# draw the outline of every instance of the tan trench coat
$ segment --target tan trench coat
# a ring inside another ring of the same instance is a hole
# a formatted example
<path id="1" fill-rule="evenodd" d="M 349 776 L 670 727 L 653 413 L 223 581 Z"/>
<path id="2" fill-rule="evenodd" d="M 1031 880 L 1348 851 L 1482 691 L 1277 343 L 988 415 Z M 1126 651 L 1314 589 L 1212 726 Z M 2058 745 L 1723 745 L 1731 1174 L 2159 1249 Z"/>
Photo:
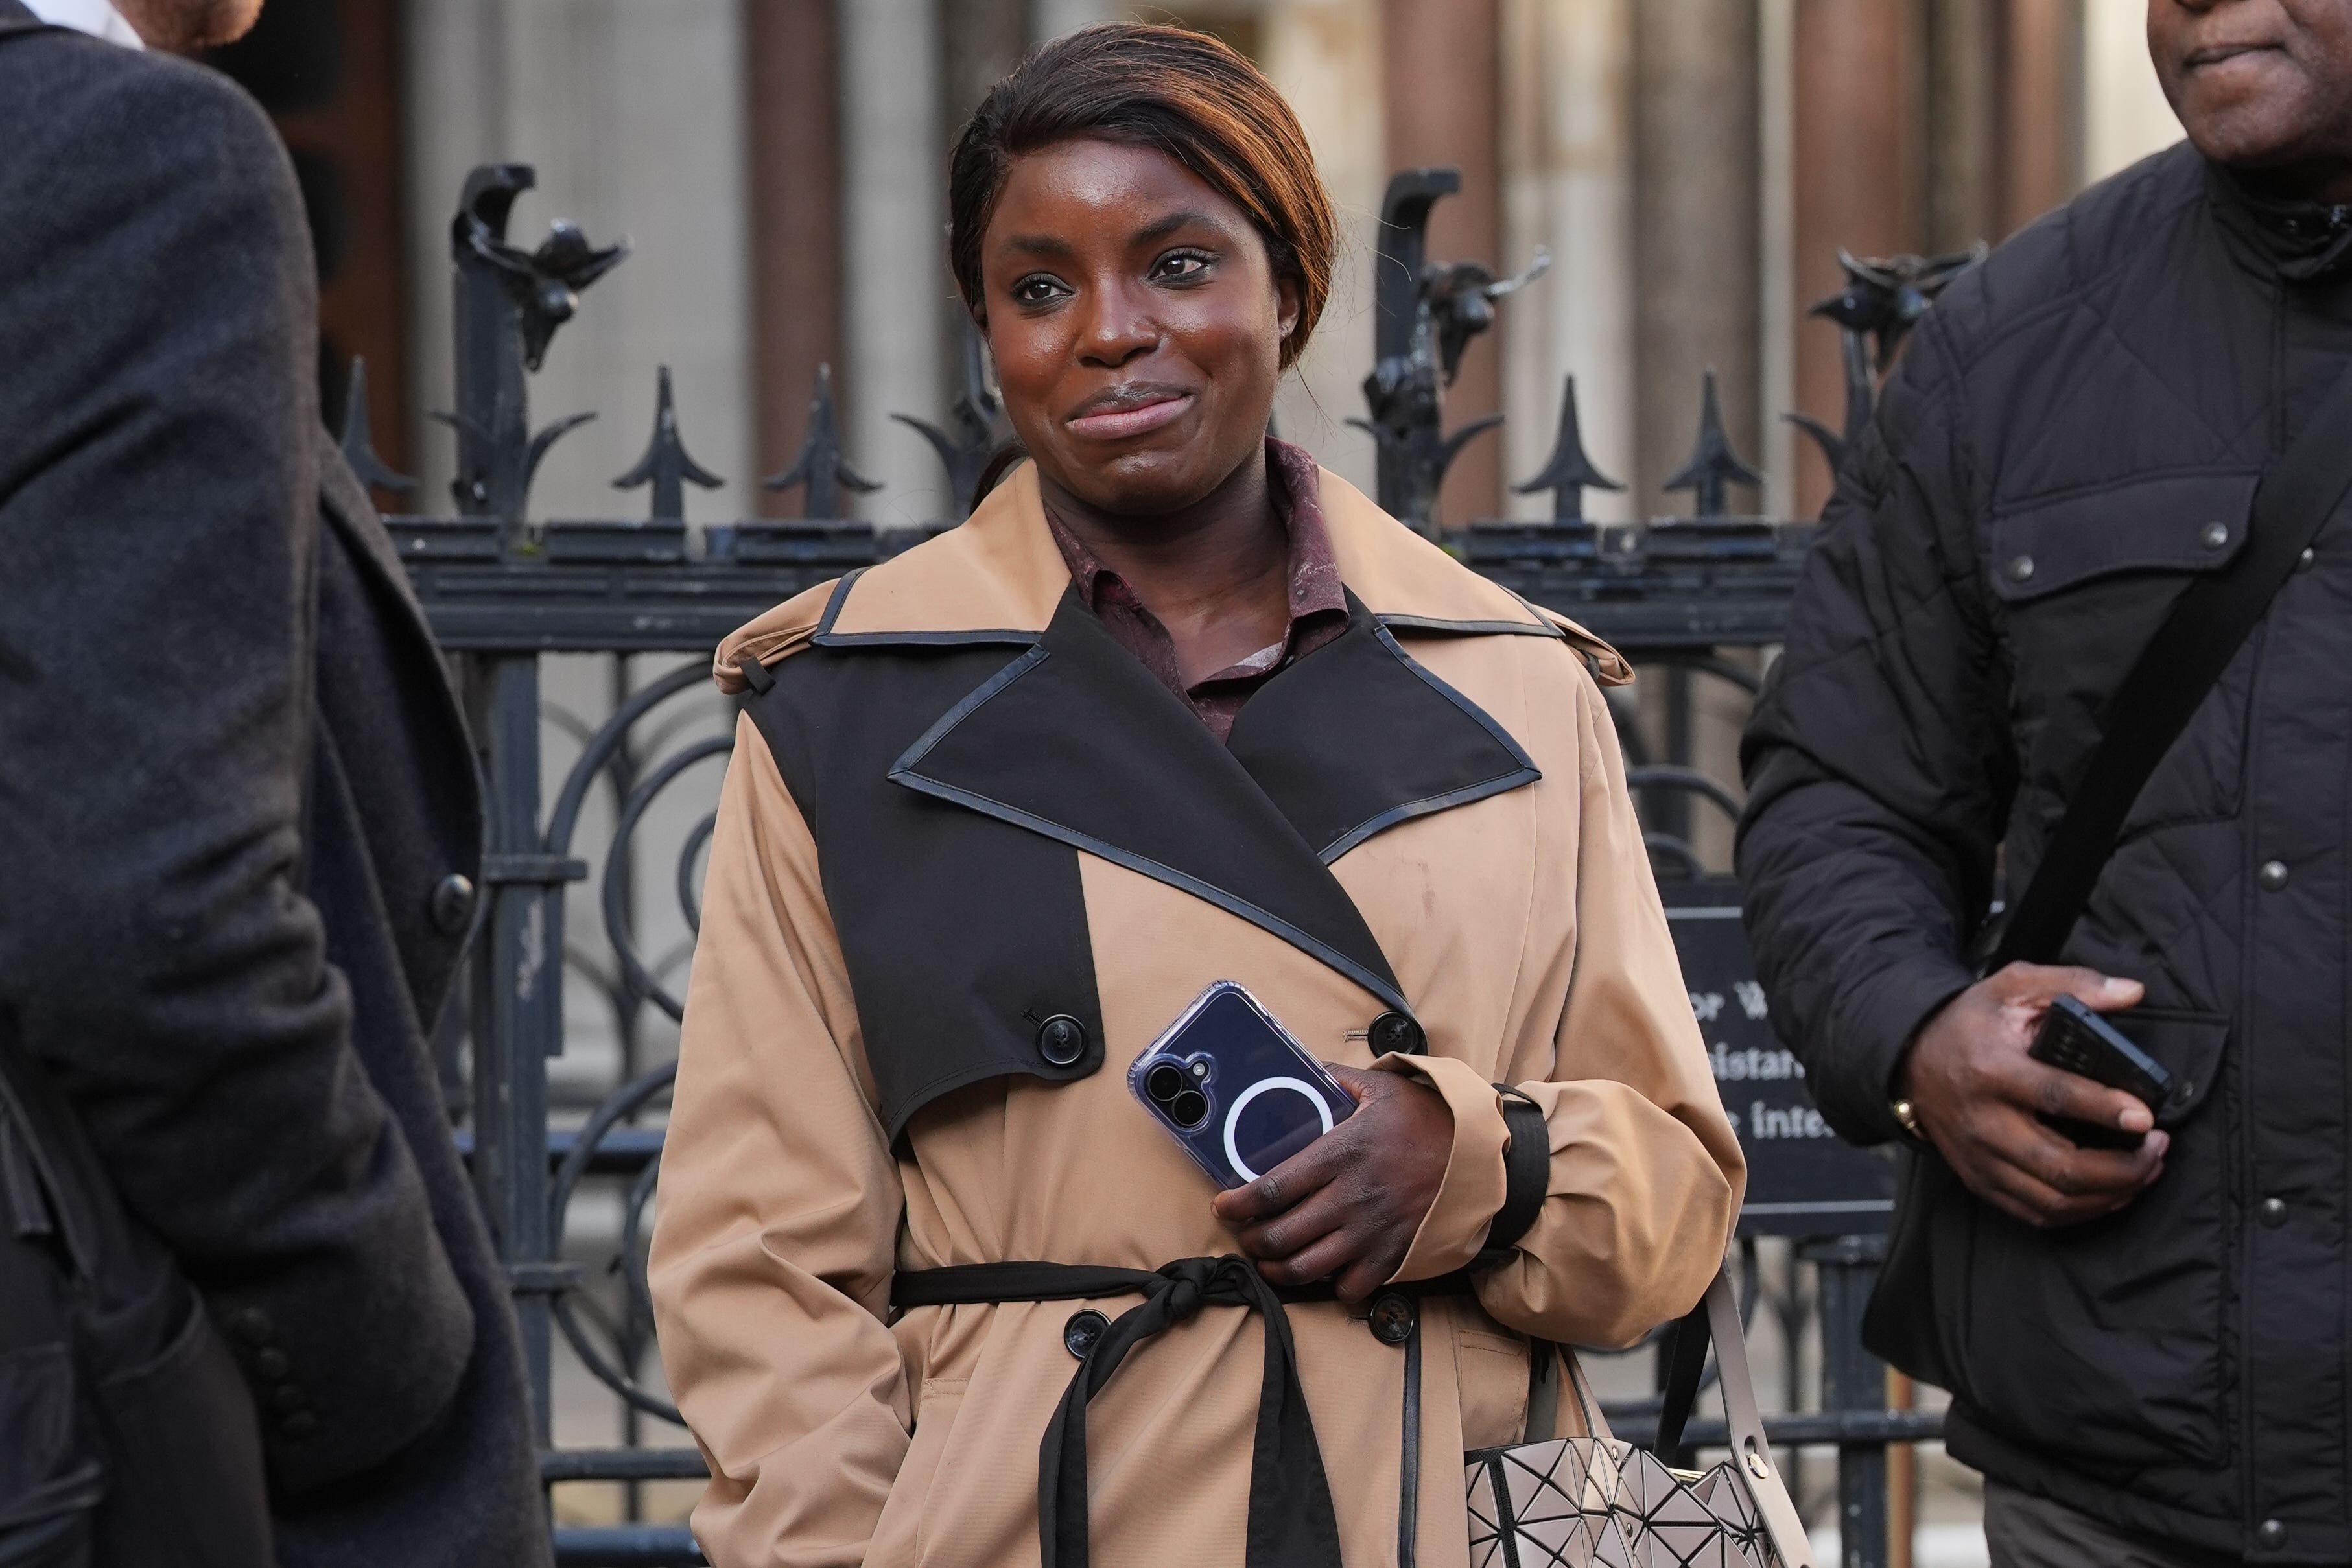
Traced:
<path id="1" fill-rule="evenodd" d="M 1726 1249 L 1745 1176 L 1689 1008 L 1598 683 L 1631 678 L 1612 651 L 1459 566 L 1327 472 L 1323 505 L 1343 582 L 1404 653 L 1505 731 L 1541 777 L 1449 808 L 1425 800 L 1329 863 L 1429 1037 L 1427 1056 L 1371 1059 L 1360 1035 L 1385 1003 L 1331 961 L 1111 842 L 1073 849 L 1099 1008 L 1103 1069 L 1061 1079 L 998 1071 L 883 1115 L 851 964 L 824 890 L 858 888 L 860 869 L 827 860 L 761 729 L 743 719 L 718 816 L 665 1161 L 650 1275 L 667 1375 L 714 1475 L 693 1527 L 716 1565 L 1012 1568 L 1036 1563 L 1038 1441 L 1075 1368 L 1063 1325 L 1086 1306 L 1116 1318 L 1133 1299 L 887 1309 L 894 1270 L 1013 1259 L 1146 1268 L 1235 1249 L 1209 1209 L 1213 1186 L 1129 1097 L 1127 1065 L 1210 980 L 1240 980 L 1320 1057 L 1420 1073 L 1443 1092 L 1455 1118 L 1451 1162 L 1399 1279 L 1440 1276 L 1475 1254 L 1505 1193 L 1505 1124 L 1494 1082 L 1515 1083 L 1541 1105 L 1550 1134 L 1549 1197 L 1509 1261 L 1479 1275 L 1475 1296 L 1425 1300 L 1419 1563 L 1454 1568 L 1467 1560 L 1459 1452 L 1520 1439 L 1529 1374 L 1526 1336 L 1594 1344 L 1623 1343 L 1696 1303 Z M 1240 1568 L 1263 1335 L 1253 1313 L 1214 1307 L 1135 1350 L 1089 1410 L 1094 1563 L 1108 1568 L 1169 1563 Z M 850 580 L 798 597 L 735 633 L 719 653 L 719 685 L 740 692 L 746 658 L 786 680 L 812 645 L 845 662 L 900 634 L 1041 633 L 1076 601 L 1024 465 L 964 526 Z M 1288 1312 L 1349 1568 L 1395 1561 L 1402 1357 L 1333 1302 Z M 996 918 L 1017 934 L 1025 909 L 1003 906 Z"/>

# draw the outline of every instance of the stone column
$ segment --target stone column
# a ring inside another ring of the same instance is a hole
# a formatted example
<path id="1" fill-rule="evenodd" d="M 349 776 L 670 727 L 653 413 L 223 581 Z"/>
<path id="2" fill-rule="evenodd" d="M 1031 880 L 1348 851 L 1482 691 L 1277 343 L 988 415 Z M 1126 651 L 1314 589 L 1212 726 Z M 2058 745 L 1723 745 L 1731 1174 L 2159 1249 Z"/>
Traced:
<path id="1" fill-rule="evenodd" d="M 1431 227 L 1429 254 L 1434 261 L 1476 260 L 1507 274 L 1526 259 L 1502 256 L 1498 0 L 1382 0 L 1385 141 L 1390 169 L 1450 164 L 1462 170 L 1463 191 L 1438 203 Z M 1491 434 L 1479 438 L 1456 458 L 1441 496 L 1440 517 L 1450 525 L 1501 514 L 1501 443 Z M 1501 352 L 1494 331 L 1472 342 L 1445 401 L 1448 430 L 1500 407 Z M 1511 304 L 1506 303 L 1502 331 L 1508 332 Z"/>
<path id="2" fill-rule="evenodd" d="M 1733 443 L 1752 462 L 1758 451 L 1759 324 L 1758 20 L 1755 0 L 1675 0 L 1635 5 L 1633 34 L 1634 162 L 1633 198 L 1637 356 L 1634 495 L 1642 516 L 1671 509 L 1659 486 L 1692 449 L 1699 415 L 1702 371 L 1711 363 L 1718 371 L 1724 418 Z M 1749 505 L 1748 497 L 1734 492 L 1733 506 Z"/>
<path id="3" fill-rule="evenodd" d="M 2085 182 L 2099 180 L 2182 139 L 2183 131 L 2161 90 L 2146 45 L 2145 0 L 2083 0 L 2083 174 Z"/>
<path id="4" fill-rule="evenodd" d="M 1837 250 L 1865 257 L 1918 251 L 1926 247 L 1927 16 L 1921 0 L 1795 0 L 1792 49 L 1792 344 L 1797 406 L 1836 430 L 1843 416 L 1844 387 L 1840 335 L 1832 326 L 1801 314 L 1811 302 L 1836 292 L 1843 282 Z M 1818 450 L 1807 440 L 1797 454 L 1796 512 L 1799 517 L 1814 517 L 1829 495 L 1832 476 Z"/>
<path id="5" fill-rule="evenodd" d="M 1583 444 L 1605 474 L 1630 484 L 1634 474 L 1634 277 L 1633 235 L 1632 0 L 1504 0 L 1501 10 L 1503 259 L 1516 267 L 1540 245 L 1553 256 L 1549 275 L 1503 304 L 1499 340 L 1507 423 L 1502 431 L 1507 483 L 1538 473 L 1556 438 L 1563 377 L 1575 376 Z M 1616 520 L 1632 517 L 1631 497 L 1594 490 L 1584 497 L 1587 516 Z M 1550 497 L 1508 497 L 1511 516 L 1548 517 Z"/>
<path id="6" fill-rule="evenodd" d="M 857 502 L 860 514 L 893 527 L 950 516 L 945 480 L 929 446 L 917 433 L 889 417 L 894 412 L 937 422 L 943 404 L 943 325 L 953 291 L 944 257 L 944 133 L 934 83 L 940 37 L 934 0 L 858 0 L 838 7 L 844 358 L 838 387 L 843 396 L 845 443 L 850 461 L 885 487 Z"/>
<path id="7" fill-rule="evenodd" d="M 780 471 L 791 463 L 805 434 L 808 408 L 819 365 L 840 363 L 841 253 L 833 0 L 745 0 L 756 437 L 756 455 L 761 474 Z M 759 492 L 759 506 L 769 516 L 802 516 L 802 492 Z"/>
<path id="8" fill-rule="evenodd" d="M 2002 0 L 1996 76 L 2000 104 L 1999 129 L 1999 228 L 2004 235 L 2071 198 L 2083 182 L 2082 99 L 2083 0 Z"/>
<path id="9" fill-rule="evenodd" d="M 1276 418 L 1280 435 L 1307 448 L 1325 465 L 1370 495 L 1375 487 L 1374 451 L 1370 438 L 1343 422 L 1365 413 L 1360 385 L 1373 361 L 1373 263 L 1379 207 L 1389 172 L 1385 152 L 1380 16 L 1361 0 L 1273 0 L 1264 15 L 1264 68 L 1300 119 L 1337 210 L 1342 238 L 1329 298 L 1307 351 L 1276 393 Z"/>

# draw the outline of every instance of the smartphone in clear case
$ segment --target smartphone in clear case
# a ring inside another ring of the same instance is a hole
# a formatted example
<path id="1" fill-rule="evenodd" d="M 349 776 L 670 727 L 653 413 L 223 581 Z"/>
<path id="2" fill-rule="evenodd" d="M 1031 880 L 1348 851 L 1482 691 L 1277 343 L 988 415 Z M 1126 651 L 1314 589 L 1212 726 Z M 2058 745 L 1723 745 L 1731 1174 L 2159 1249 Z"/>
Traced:
<path id="1" fill-rule="evenodd" d="M 1139 1056 L 1128 1073 L 1130 1090 L 1142 1106 L 1222 1188 L 1236 1188 L 1271 1170 L 1353 1113 L 1357 1103 L 1244 987 L 1230 980 L 1213 983 Z"/>

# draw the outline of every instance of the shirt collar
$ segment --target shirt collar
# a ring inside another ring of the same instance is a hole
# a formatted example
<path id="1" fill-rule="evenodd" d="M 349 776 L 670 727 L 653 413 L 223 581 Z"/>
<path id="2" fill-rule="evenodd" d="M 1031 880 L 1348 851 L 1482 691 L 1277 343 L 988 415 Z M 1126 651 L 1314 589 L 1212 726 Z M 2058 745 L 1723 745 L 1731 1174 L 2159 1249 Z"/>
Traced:
<path id="1" fill-rule="evenodd" d="M 143 49 L 143 44 L 136 32 L 108 0 L 22 0 L 28 9 L 43 22 L 78 31 L 116 45 L 134 49 Z"/>

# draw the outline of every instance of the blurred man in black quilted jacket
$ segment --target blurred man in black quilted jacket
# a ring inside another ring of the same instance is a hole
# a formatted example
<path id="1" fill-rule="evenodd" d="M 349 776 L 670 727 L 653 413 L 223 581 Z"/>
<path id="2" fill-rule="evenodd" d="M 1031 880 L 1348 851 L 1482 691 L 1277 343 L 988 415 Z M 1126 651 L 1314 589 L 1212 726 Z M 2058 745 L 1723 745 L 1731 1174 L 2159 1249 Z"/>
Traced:
<path id="1" fill-rule="evenodd" d="M 1950 1451 L 1988 1474 L 1987 1528 L 1997 1563 L 2352 1562 L 2352 1335 L 2346 1331 L 2352 1182 L 2352 1003 L 2346 993 L 2352 892 L 2352 515 L 2339 508 L 2139 796 L 2059 967 L 2012 967 L 1979 980 L 1967 956 L 1993 899 L 2018 897 L 2103 735 L 2108 699 L 2182 591 L 2243 549 L 2254 485 L 2352 362 L 2352 0 L 2150 0 L 2148 33 L 2158 72 L 2190 137 L 2029 227 L 1949 289 L 1919 329 L 1841 476 L 1744 753 L 1750 796 L 1738 853 L 1751 928 L 1774 1011 L 1832 1124 L 1858 1143 L 1919 1138 L 1966 1184 L 1930 1215 L 1935 1299 L 1891 1301 L 1954 1395 Z M 2033 1027 L 2059 992 L 2118 1015 L 2179 1085 L 2159 1124 L 2122 1095 L 2027 1060 Z M 2127 1153 L 2080 1149 L 2037 1119 L 2055 1111 L 2146 1134 Z"/>

